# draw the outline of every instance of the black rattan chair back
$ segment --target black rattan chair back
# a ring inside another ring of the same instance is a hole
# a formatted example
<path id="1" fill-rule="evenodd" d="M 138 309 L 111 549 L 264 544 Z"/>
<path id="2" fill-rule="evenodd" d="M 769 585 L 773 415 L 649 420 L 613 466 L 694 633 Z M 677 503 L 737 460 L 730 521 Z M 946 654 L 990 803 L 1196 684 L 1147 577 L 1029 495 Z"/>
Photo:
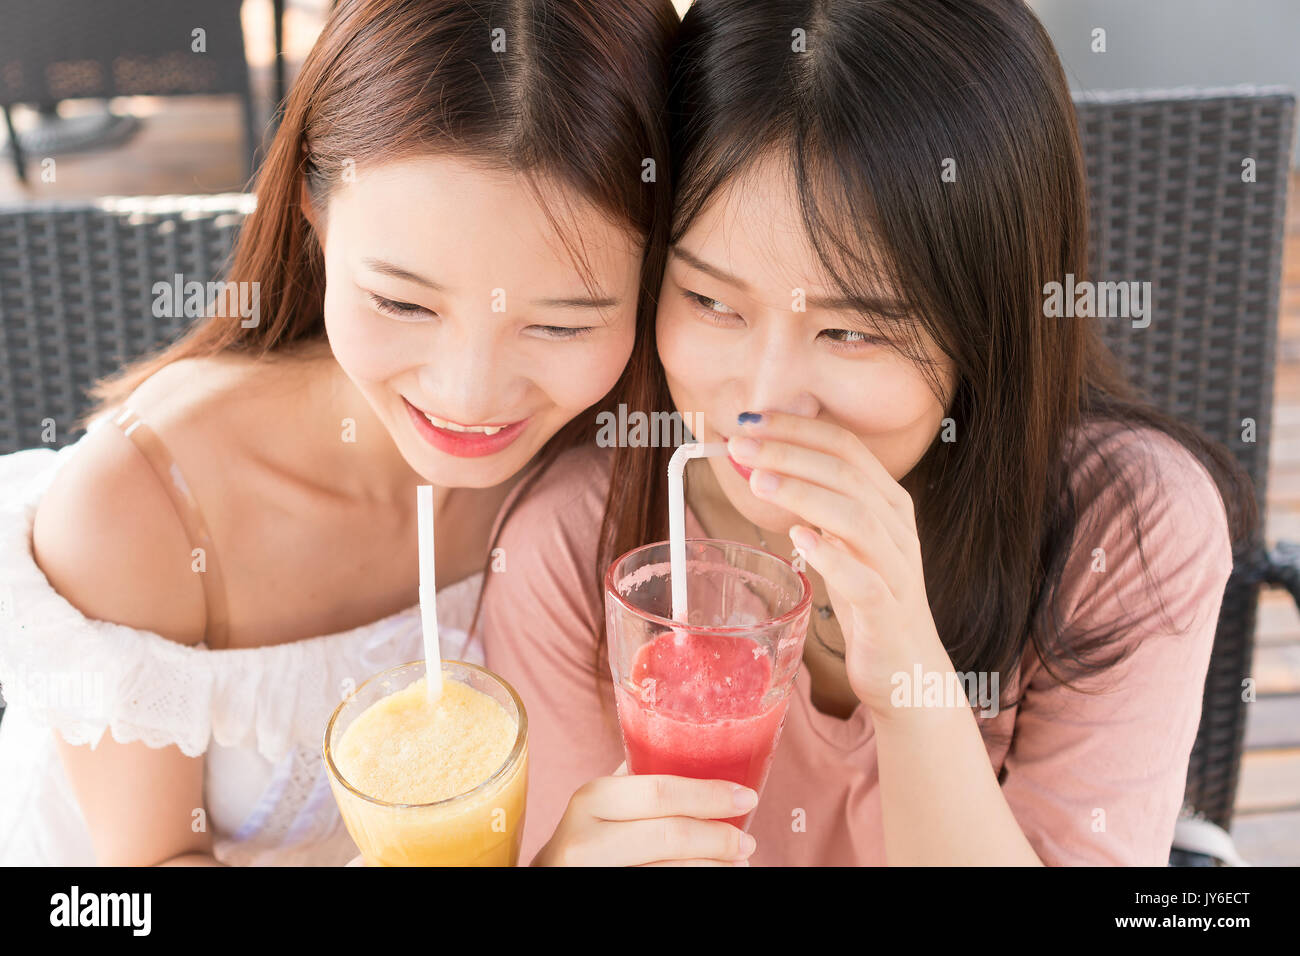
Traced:
<path id="1" fill-rule="evenodd" d="M 155 318 L 156 282 L 205 282 L 221 278 L 238 228 L 255 203 L 249 194 L 162 197 L 0 206 L 0 455 L 29 447 L 59 447 L 77 438 L 70 425 L 89 407 L 85 392 L 96 379 L 114 372 L 124 364 L 178 338 L 193 320 L 176 312 Z"/>
<path id="2" fill-rule="evenodd" d="M 1286 193 L 1291 162 L 1295 96 L 1287 90 L 1234 88 L 1230 90 L 1086 94 L 1075 97 L 1090 186 L 1091 271 L 1095 281 L 1151 281 L 1153 310 L 1145 329 L 1126 319 L 1102 320 L 1108 342 L 1153 404 L 1198 427 L 1230 450 L 1253 478 L 1261 516 L 1265 513 Z M 1226 828 L 1232 816 L 1246 720 L 1242 681 L 1250 675 L 1259 583 L 1251 554 L 1243 553 L 1225 592 L 1187 784 L 1185 807 Z"/>

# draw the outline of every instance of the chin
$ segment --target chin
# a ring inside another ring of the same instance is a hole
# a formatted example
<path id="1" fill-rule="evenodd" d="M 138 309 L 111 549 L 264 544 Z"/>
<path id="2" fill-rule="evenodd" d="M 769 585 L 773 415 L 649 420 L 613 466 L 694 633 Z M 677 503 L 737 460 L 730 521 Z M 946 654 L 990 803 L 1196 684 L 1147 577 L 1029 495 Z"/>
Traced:
<path id="1" fill-rule="evenodd" d="M 750 490 L 748 484 L 735 471 L 725 458 L 712 458 L 709 463 L 715 467 L 715 474 L 728 500 L 744 519 L 758 526 L 769 543 L 769 549 L 780 555 L 793 549 L 787 538 L 789 528 L 800 521 L 798 516 L 787 510 L 755 497 Z"/>
<path id="2" fill-rule="evenodd" d="M 410 465 L 431 485 L 436 485 L 440 488 L 492 488 L 510 479 L 513 474 L 524 467 L 525 462 L 516 467 L 514 463 L 463 462 L 463 460 L 452 460 L 444 464 L 434 464 L 431 468 L 428 462 Z"/>
<path id="3" fill-rule="evenodd" d="M 505 481 L 514 473 L 515 469 L 503 469 L 479 466 L 467 467 L 461 464 L 456 464 L 446 468 L 437 468 L 420 471 L 427 483 L 440 487 L 453 488 L 482 489 L 494 487 Z"/>
<path id="4" fill-rule="evenodd" d="M 508 455 L 492 456 L 495 460 L 483 459 L 463 459 L 429 450 L 419 459 L 414 460 L 408 455 L 404 455 L 412 469 L 418 473 L 425 482 L 438 487 L 484 489 L 494 487 L 508 480 L 527 465 L 529 458 L 520 458 L 513 448 Z"/>

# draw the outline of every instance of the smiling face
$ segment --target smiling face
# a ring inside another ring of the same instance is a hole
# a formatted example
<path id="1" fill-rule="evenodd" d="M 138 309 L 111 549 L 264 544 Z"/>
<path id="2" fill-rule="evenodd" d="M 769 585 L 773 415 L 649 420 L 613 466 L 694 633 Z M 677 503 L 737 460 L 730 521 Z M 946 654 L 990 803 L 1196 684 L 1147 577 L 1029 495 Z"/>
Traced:
<path id="1" fill-rule="evenodd" d="M 924 370 L 879 339 L 889 321 L 906 321 L 906 315 L 883 287 L 867 306 L 884 321 L 865 324 L 853 305 L 831 286 L 807 237 L 786 165 L 766 158 L 715 195 L 676 244 L 666 272 L 657 317 L 658 350 L 676 409 L 703 416 L 695 437 L 701 441 L 723 441 L 737 433 L 737 416 L 743 411 L 778 411 L 831 421 L 856 434 L 897 481 L 912 469 L 937 435 L 945 411 Z M 798 519 L 792 514 L 751 494 L 746 470 L 725 456 L 707 460 L 729 501 L 743 516 L 765 530 L 783 533 Z M 951 394 L 952 363 L 926 339 L 924 347 L 944 387 L 942 394 Z"/>
<path id="2" fill-rule="evenodd" d="M 358 169 L 355 181 L 342 184 L 330 195 L 325 218 L 319 225 L 326 267 L 325 326 L 334 357 L 386 427 L 408 465 L 432 484 L 449 487 L 491 487 L 515 475 L 561 427 L 604 396 L 622 374 L 634 341 L 641 254 L 640 242 L 581 199 L 552 186 L 545 196 L 563 216 L 561 235 L 523 177 L 438 155 Z M 589 282 L 563 243 L 580 237 Z"/>

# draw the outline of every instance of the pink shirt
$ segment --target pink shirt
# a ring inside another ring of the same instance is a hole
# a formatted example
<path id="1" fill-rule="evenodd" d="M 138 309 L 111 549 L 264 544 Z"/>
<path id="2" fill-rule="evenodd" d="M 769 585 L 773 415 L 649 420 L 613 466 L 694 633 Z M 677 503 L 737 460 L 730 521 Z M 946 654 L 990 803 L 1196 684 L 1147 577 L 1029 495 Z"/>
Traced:
<path id="1" fill-rule="evenodd" d="M 1182 797 L 1223 590 L 1233 563 L 1222 499 L 1208 474 L 1189 452 L 1160 432 L 1118 432 L 1104 439 L 1101 454 L 1135 463 L 1144 550 L 1172 621 L 1187 628 L 1172 632 L 1163 621 L 1140 566 L 1131 514 L 1093 474 L 1095 461 L 1084 459 L 1074 473 L 1079 514 L 1102 508 L 1099 538 L 1078 541 L 1066 567 L 1060 598 L 1067 622 L 1079 627 L 1127 613 L 1137 617 L 1119 640 L 1136 648 L 1124 661 L 1081 685 L 1108 692 L 1087 695 L 1061 687 L 1045 672 L 1031 648 L 1021 661 L 1021 704 L 980 720 L 988 753 L 1010 808 L 1044 864 L 1166 865 Z M 487 581 L 482 622 L 487 665 L 511 682 L 524 700 L 530 725 L 530 780 L 521 862 L 529 862 L 551 836 L 573 793 L 588 780 L 611 773 L 624 759 L 607 658 L 596 650 L 604 611 L 590 590 L 611 453 L 585 448 L 569 454 L 520 502 L 499 538 L 506 566 Z M 846 720 L 822 713 L 812 705 L 807 670 L 801 667 L 772 769 L 750 827 L 758 843 L 751 865 L 880 865 L 885 863 L 877 757 L 871 719 L 862 705 Z M 1095 547 L 1105 549 L 1105 573 L 1093 571 Z M 705 536 L 697 520 L 688 512 L 687 536 Z"/>

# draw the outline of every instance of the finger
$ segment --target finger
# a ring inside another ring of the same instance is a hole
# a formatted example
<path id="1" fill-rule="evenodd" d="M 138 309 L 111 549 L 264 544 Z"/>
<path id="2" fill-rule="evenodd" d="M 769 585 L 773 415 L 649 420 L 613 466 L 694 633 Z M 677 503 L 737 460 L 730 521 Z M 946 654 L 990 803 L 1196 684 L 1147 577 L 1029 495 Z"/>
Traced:
<path id="1" fill-rule="evenodd" d="M 882 576 L 873 568 L 863 563 L 844 550 L 840 543 L 828 540 L 814 530 L 796 524 L 790 530 L 790 539 L 808 564 L 820 574 L 829 590 L 844 595 L 854 595 L 856 601 L 871 604 L 884 599 L 897 599 Z"/>
<path id="2" fill-rule="evenodd" d="M 861 470 L 901 518 L 911 513 L 911 498 L 855 433 L 833 422 L 771 411 L 763 411 L 757 422 L 738 423 L 739 434 L 760 438 L 773 438 L 815 449 L 846 460 Z M 759 414 L 748 411 L 746 415 Z"/>
<path id="3" fill-rule="evenodd" d="M 585 809 L 593 816 L 605 821 L 626 821 L 678 816 L 709 820 L 734 818 L 751 810 L 757 804 L 757 794 L 753 790 L 728 781 L 696 779 L 670 775 L 628 775 L 595 779 L 584 789 Z"/>
<path id="4" fill-rule="evenodd" d="M 899 593 L 896 589 L 901 587 L 900 575 L 910 566 L 909 556 L 889 534 L 880 518 L 859 502 L 799 479 L 756 470 L 750 475 L 750 485 L 756 497 L 773 503 L 800 516 L 805 522 L 818 528 L 825 534 L 839 540 L 857 560 L 870 566 L 888 582 L 891 592 Z M 773 481 L 777 487 L 769 488 L 764 481 Z"/>
<path id="5" fill-rule="evenodd" d="M 731 864 L 748 858 L 756 844 L 753 838 L 733 825 L 719 821 L 701 820 L 690 817 L 669 816 L 655 819 L 601 823 L 597 841 L 603 847 L 602 856 L 610 865 L 629 866 L 657 863 L 677 863 L 689 860 L 713 860 Z"/>
<path id="6" fill-rule="evenodd" d="M 671 866 L 688 867 L 746 867 L 750 865 L 748 859 L 737 861 L 700 860 L 658 861 L 636 865 L 643 867 L 667 867 Z"/>
<path id="7" fill-rule="evenodd" d="M 917 538 L 914 529 L 909 528 L 880 491 L 856 466 L 840 457 L 777 439 L 736 436 L 728 441 L 728 450 L 734 460 L 757 471 L 772 472 L 801 479 L 861 503 L 874 514 L 900 550 L 908 548 L 908 542 Z M 805 514 L 805 518 L 816 524 L 822 523 Z M 751 475 L 751 490 L 756 487 Z"/>

